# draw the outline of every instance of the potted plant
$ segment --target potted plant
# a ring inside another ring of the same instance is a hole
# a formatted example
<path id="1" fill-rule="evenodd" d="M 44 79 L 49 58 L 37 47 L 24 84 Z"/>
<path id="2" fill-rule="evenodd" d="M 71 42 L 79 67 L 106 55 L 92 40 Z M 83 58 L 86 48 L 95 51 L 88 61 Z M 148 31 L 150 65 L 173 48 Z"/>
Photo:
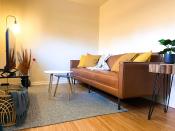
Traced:
<path id="1" fill-rule="evenodd" d="M 29 87 L 31 82 L 30 81 L 28 77 L 30 67 L 31 61 L 31 50 L 30 50 L 29 54 L 26 48 L 25 50 L 22 50 L 21 53 L 17 52 L 18 59 L 19 63 L 18 69 L 21 75 L 21 82 L 24 87 Z"/>
<path id="2" fill-rule="evenodd" d="M 165 41 L 165 39 L 161 39 L 160 41 L 159 39 L 160 44 L 166 47 L 164 50 L 159 52 L 159 53 L 164 55 L 164 62 L 168 64 L 174 64 L 175 62 L 175 40 L 166 39 Z"/>

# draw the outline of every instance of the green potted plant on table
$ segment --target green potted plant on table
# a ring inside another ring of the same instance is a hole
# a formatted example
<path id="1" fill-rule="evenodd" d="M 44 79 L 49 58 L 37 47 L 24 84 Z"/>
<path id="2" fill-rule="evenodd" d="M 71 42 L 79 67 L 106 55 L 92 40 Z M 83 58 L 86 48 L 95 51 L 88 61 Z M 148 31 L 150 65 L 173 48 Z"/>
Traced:
<path id="1" fill-rule="evenodd" d="M 165 41 L 165 39 L 161 39 L 160 41 L 159 39 L 160 44 L 166 47 L 165 49 L 159 52 L 159 53 L 164 55 L 164 62 L 168 64 L 174 64 L 175 62 L 175 40 L 166 39 Z"/>

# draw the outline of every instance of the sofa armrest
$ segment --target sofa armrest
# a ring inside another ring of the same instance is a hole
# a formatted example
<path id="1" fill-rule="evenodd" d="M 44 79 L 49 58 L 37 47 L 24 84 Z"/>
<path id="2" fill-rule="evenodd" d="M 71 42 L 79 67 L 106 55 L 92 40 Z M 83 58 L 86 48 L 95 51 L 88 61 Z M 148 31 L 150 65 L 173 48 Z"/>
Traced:
<path id="1" fill-rule="evenodd" d="M 73 68 L 77 68 L 78 65 L 80 60 L 70 60 L 70 70 Z"/>
<path id="2" fill-rule="evenodd" d="M 119 98 L 123 98 L 121 99 L 127 98 L 138 97 L 147 96 L 152 94 L 152 86 L 154 79 L 154 75 L 151 73 L 149 73 L 149 66 L 150 62 L 122 62 L 124 63 L 120 63 L 119 68 L 119 90 L 118 94 Z"/>

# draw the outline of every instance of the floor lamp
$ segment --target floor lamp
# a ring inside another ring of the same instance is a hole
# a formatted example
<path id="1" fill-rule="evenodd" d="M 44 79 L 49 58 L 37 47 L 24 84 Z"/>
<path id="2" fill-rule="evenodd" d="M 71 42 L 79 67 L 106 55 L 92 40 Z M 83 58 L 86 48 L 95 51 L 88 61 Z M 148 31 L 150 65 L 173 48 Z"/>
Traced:
<path id="1" fill-rule="evenodd" d="M 13 18 L 14 20 L 14 22 L 13 31 L 16 32 L 19 30 L 17 26 L 17 21 L 16 17 L 12 15 L 8 15 L 6 18 L 6 31 L 5 36 L 6 40 L 5 38 L 6 42 L 6 64 L 4 68 L 4 70 L 2 74 L 7 73 L 11 73 L 10 68 L 10 38 L 9 40 L 10 36 L 10 28 L 8 26 L 8 22 L 9 18 Z"/>

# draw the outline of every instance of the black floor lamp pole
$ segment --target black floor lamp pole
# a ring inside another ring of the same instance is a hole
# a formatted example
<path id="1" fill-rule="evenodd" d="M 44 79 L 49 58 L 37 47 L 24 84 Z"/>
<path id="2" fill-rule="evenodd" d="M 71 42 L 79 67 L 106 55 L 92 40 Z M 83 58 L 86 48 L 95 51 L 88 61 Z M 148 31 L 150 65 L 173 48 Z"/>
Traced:
<path id="1" fill-rule="evenodd" d="M 5 72 L 9 73 L 10 72 L 9 65 L 10 64 L 9 61 L 10 56 L 9 52 L 10 54 L 9 49 L 9 30 L 7 27 L 6 32 L 6 63 L 4 71 Z"/>

